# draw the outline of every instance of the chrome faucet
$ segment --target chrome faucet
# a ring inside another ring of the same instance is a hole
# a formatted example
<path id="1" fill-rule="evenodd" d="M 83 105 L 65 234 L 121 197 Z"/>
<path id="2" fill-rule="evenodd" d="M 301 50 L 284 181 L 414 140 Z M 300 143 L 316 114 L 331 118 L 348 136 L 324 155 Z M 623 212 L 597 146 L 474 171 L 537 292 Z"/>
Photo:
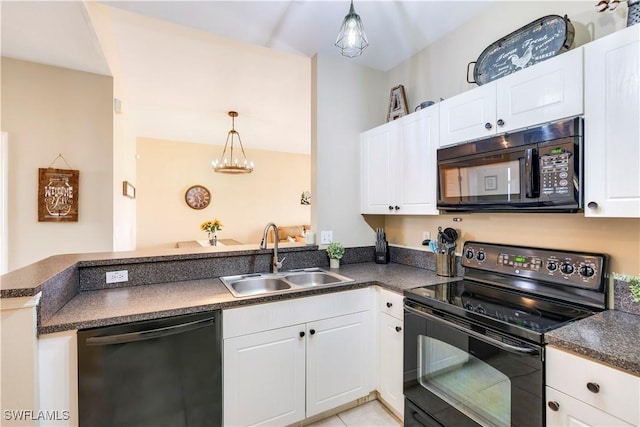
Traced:
<path id="1" fill-rule="evenodd" d="M 274 234 L 274 252 L 272 266 L 272 273 L 278 273 L 278 269 L 282 267 L 285 257 L 280 261 L 278 261 L 278 243 L 279 241 L 278 228 L 272 221 L 265 226 L 262 239 L 260 246 L 260 249 L 267 249 L 267 236 L 269 228 L 273 226 Z"/>

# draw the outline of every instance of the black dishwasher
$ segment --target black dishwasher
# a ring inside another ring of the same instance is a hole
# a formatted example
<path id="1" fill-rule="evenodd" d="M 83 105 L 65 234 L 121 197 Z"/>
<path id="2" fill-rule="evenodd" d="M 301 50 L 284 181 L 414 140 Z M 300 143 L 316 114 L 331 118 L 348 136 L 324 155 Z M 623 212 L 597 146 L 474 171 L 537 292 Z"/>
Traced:
<path id="1" fill-rule="evenodd" d="M 78 331 L 78 369 L 79 425 L 87 427 L 108 426 L 163 427 L 222 426 L 222 357 L 221 312 L 216 311 L 82 330 Z"/>

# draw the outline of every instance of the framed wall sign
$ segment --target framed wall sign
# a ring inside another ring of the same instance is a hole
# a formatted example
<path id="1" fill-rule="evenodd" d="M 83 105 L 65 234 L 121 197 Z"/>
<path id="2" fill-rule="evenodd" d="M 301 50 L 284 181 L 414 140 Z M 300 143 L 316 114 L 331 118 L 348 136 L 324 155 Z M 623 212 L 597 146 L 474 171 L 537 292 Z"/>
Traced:
<path id="1" fill-rule="evenodd" d="M 39 168 L 38 191 L 38 222 L 78 222 L 79 181 L 79 170 L 44 168 Z"/>
<path id="2" fill-rule="evenodd" d="M 407 105 L 407 102 L 403 85 L 399 85 L 391 89 L 389 106 L 388 115 L 387 121 L 391 121 L 403 116 L 409 113 Z"/>

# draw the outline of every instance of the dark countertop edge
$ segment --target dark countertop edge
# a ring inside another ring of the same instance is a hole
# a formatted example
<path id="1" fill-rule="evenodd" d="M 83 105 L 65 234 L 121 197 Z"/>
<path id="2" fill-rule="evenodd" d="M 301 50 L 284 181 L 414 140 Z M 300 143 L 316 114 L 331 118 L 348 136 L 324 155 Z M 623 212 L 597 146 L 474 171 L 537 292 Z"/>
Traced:
<path id="1" fill-rule="evenodd" d="M 113 325 L 182 315 L 251 305 L 295 299 L 299 298 L 365 288 L 372 286 L 379 286 L 398 293 L 402 293 L 403 289 L 376 281 L 365 280 L 352 282 L 331 286 L 326 286 L 319 288 L 303 289 L 285 293 L 276 293 L 268 295 L 249 296 L 240 298 L 233 297 L 229 292 L 230 300 L 212 304 L 189 306 L 159 311 L 146 312 L 130 315 L 96 319 L 89 321 L 85 321 L 70 323 L 38 326 L 38 336 L 71 330 L 84 329 L 109 326 Z"/>
<path id="2" fill-rule="evenodd" d="M 591 347 L 579 345 L 574 342 L 561 339 L 553 338 L 547 342 L 547 345 L 552 346 L 564 351 L 572 353 L 576 355 L 593 359 L 594 361 L 625 372 L 635 376 L 640 377 L 640 365 L 632 361 L 603 352 L 595 350 Z"/>
<path id="3" fill-rule="evenodd" d="M 640 376 L 640 356 L 637 351 L 638 333 L 640 329 L 630 332 L 622 327 L 629 324 L 640 325 L 640 317 L 636 314 L 610 309 L 574 322 L 545 334 L 545 340 L 546 344 L 577 355 L 591 359 L 597 362 L 625 372 L 635 376 Z M 597 344 L 591 345 L 584 339 L 580 332 L 585 330 L 590 331 L 598 338 Z M 637 357 L 628 357 L 629 353 Z M 619 324 L 624 325 L 616 329 Z"/>
<path id="4" fill-rule="evenodd" d="M 141 250 L 137 251 L 55 255 L 9 272 L 0 277 L 0 298 L 14 298 L 34 296 L 41 291 L 45 283 L 66 270 L 85 267 L 134 264 L 152 262 L 174 261 L 178 260 L 183 261 L 198 259 L 239 256 L 255 254 L 270 253 L 274 250 L 269 244 L 268 249 L 260 249 L 253 245 L 237 245 L 245 248 L 236 249 L 232 246 L 221 248 L 203 248 L 198 252 L 191 252 L 194 248 L 170 248 L 159 250 Z M 278 248 L 280 253 L 314 250 L 320 249 L 317 245 L 299 245 L 295 246 L 283 246 Z"/>

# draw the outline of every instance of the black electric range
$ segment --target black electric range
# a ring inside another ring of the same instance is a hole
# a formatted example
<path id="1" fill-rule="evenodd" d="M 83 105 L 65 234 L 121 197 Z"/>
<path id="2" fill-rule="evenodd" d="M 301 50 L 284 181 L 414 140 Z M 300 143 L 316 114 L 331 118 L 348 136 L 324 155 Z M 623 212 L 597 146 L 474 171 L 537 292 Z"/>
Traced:
<path id="1" fill-rule="evenodd" d="M 467 318 L 493 329 L 544 345 L 544 333 L 578 319 L 583 318 L 606 308 L 607 295 L 605 283 L 608 258 L 603 254 L 586 253 L 476 242 L 465 242 L 462 254 L 462 265 L 465 269 L 463 279 L 442 284 L 422 287 L 404 291 L 408 303 L 415 302 L 461 318 Z"/>

